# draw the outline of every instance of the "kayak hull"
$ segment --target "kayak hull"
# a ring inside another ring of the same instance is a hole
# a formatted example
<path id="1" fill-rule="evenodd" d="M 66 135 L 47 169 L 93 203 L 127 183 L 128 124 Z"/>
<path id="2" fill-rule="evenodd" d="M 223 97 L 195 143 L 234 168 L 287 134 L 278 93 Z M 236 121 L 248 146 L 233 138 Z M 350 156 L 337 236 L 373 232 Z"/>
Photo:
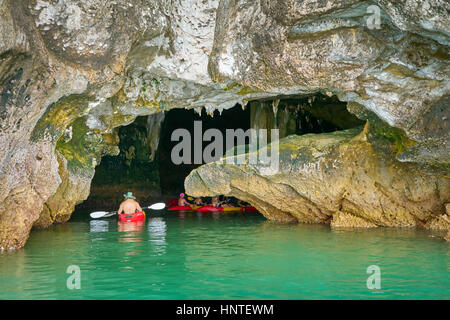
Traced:
<path id="1" fill-rule="evenodd" d="M 137 213 L 129 214 L 119 214 L 119 222 L 140 222 L 145 221 L 145 217 L 146 217 L 144 212 L 135 212 Z"/>
<path id="2" fill-rule="evenodd" d="M 202 206 L 204 207 L 197 208 L 196 211 L 204 212 L 205 211 L 224 211 L 224 208 L 222 207 L 206 206 Z"/>
<path id="3" fill-rule="evenodd" d="M 169 208 L 168 210 L 171 211 L 196 211 L 203 212 L 212 211 L 235 212 L 258 212 L 258 211 L 255 207 L 251 206 L 241 207 L 217 207 L 209 205 L 203 206 L 189 205 L 191 206 L 180 206 L 176 205 L 177 201 L 176 199 L 174 200 L 167 201 L 167 204 Z"/>
<path id="4" fill-rule="evenodd" d="M 193 209 L 192 207 L 188 206 L 174 206 L 167 209 L 170 211 L 192 211 Z"/>
<path id="5" fill-rule="evenodd" d="M 242 211 L 242 208 L 240 207 L 223 207 L 223 211 L 226 212 L 238 212 Z"/>

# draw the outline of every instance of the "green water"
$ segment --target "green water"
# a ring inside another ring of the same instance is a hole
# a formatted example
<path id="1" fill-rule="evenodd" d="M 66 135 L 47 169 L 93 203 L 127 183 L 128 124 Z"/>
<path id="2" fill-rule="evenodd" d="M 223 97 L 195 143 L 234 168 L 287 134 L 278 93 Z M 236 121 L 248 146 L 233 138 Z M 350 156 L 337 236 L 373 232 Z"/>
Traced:
<path id="1" fill-rule="evenodd" d="M 76 215 L 73 221 L 44 230 L 33 230 L 25 249 L 0 254 L 0 299 L 450 299 L 449 256 L 449 244 L 429 237 L 428 232 L 412 229 L 404 230 L 390 229 L 338 231 L 319 225 L 280 225 L 268 222 L 259 215 L 187 214 L 164 213 L 149 218 L 142 227 L 119 227 L 114 218 L 90 221 L 81 214 Z M 367 267 L 371 265 L 378 265 L 381 271 L 381 289 L 368 290 L 366 283 L 368 276 Z M 78 265 L 81 273 L 81 289 L 68 290 L 66 282 L 71 275 L 65 272 L 70 265 Z"/>

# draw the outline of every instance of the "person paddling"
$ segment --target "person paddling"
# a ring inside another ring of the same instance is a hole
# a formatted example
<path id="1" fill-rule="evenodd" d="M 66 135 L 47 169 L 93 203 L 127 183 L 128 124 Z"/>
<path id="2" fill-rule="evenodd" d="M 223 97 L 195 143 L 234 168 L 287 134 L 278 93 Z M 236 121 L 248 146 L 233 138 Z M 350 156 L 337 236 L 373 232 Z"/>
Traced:
<path id="1" fill-rule="evenodd" d="M 184 198 L 185 194 L 181 192 L 180 197 L 178 200 L 178 206 L 190 206 L 190 203 Z"/>
<path id="2" fill-rule="evenodd" d="M 136 212 L 141 212 L 143 211 L 141 207 L 137 201 L 134 199 L 137 199 L 133 196 L 132 192 L 127 192 L 127 193 L 123 195 L 126 199 L 120 205 L 118 212 L 118 214 L 124 213 L 127 214 L 132 214 Z"/>

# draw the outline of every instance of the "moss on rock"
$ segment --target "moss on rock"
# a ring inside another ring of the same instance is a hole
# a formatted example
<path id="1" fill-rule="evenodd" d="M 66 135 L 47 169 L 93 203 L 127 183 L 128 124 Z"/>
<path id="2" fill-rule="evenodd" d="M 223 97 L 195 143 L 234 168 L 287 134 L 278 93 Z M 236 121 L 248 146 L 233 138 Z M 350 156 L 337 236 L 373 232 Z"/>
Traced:
<path id="1" fill-rule="evenodd" d="M 86 117 L 82 117 L 77 119 L 69 126 L 71 133 L 70 139 L 63 136 L 57 143 L 56 148 L 64 157 L 68 161 L 67 166 L 70 172 L 92 176 L 96 165 L 100 162 L 101 156 L 109 154 L 116 154 L 119 152 L 116 143 L 118 143 L 117 132 L 101 134 L 101 133 L 91 131 L 86 124 Z"/>
<path id="2" fill-rule="evenodd" d="M 44 114 L 34 128 L 32 135 L 32 140 L 36 141 L 40 139 L 45 139 L 50 138 L 51 141 L 57 141 L 63 133 L 63 132 L 68 125 L 82 114 L 88 111 L 89 107 L 89 102 L 93 98 L 82 94 L 75 94 L 61 99 L 57 102 L 49 106 Z"/>

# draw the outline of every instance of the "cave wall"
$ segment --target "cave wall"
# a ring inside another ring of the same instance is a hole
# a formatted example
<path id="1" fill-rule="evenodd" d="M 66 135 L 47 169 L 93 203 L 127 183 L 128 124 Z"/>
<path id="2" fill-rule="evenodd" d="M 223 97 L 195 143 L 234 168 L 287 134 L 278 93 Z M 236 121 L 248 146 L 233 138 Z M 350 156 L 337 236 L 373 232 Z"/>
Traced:
<path id="1" fill-rule="evenodd" d="M 131 123 L 138 116 L 155 114 L 174 108 L 204 108 L 209 113 L 253 100 L 291 94 L 300 95 L 320 92 L 337 96 L 352 105 L 359 115 L 370 110 L 374 118 L 387 124 L 381 132 L 390 142 L 401 146 L 395 154 L 396 161 L 449 167 L 449 54 L 449 2 L 440 0 L 412 1 L 381 0 L 371 1 L 345 0 L 270 0 L 148 1 L 0 0 L 0 182 L 0 248 L 17 248 L 24 245 L 33 224 L 43 216 L 56 216 L 48 213 L 52 199 L 67 199 L 64 180 L 81 181 L 88 188 L 100 156 L 117 152 L 113 137 L 115 128 Z M 380 24 L 372 28 L 367 22 L 374 17 L 367 9 L 374 4 L 380 11 Z M 89 138 L 68 139 L 70 128 L 77 128 Z M 76 194 L 77 188 L 68 188 L 74 192 L 69 201 L 75 204 L 85 198 L 85 192 Z"/>

